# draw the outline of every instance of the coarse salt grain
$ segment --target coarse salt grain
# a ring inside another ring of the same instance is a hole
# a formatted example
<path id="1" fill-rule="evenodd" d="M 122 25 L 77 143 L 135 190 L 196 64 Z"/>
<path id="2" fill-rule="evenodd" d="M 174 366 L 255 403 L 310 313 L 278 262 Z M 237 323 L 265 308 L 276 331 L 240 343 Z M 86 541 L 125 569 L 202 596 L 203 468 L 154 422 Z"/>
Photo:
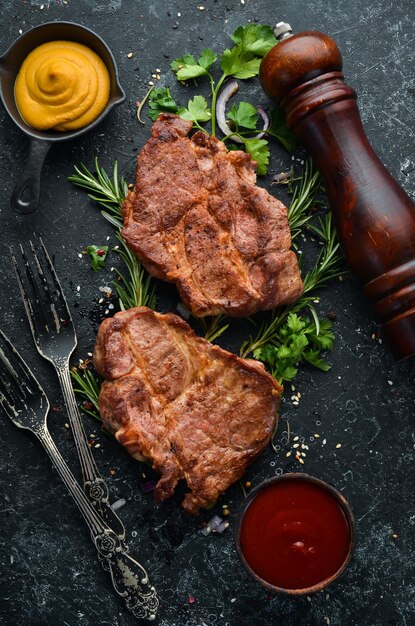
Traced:
<path id="1" fill-rule="evenodd" d="M 78 293 L 79 291 L 80 293 L 80 289 L 81 289 L 79 285 L 78 285 L 76 289 Z"/>

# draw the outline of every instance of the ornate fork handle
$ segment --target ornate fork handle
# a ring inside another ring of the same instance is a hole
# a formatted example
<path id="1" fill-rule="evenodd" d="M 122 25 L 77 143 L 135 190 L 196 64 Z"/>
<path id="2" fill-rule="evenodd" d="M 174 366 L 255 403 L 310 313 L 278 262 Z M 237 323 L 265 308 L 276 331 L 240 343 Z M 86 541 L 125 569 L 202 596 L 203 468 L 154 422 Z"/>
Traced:
<path id="1" fill-rule="evenodd" d="M 67 361 L 61 366 L 56 365 L 56 369 L 63 394 L 73 432 L 75 443 L 80 461 L 84 484 L 84 490 L 87 497 L 108 526 L 116 533 L 122 541 L 125 537 L 125 528 L 122 521 L 111 507 L 109 500 L 109 493 L 107 485 L 101 476 L 88 444 L 86 435 L 73 390 Z"/>
<path id="2" fill-rule="evenodd" d="M 32 430 L 44 447 L 59 475 L 69 491 L 83 516 L 88 526 L 100 560 L 106 569 L 110 571 L 112 582 L 115 590 L 124 600 L 128 609 L 138 618 L 143 618 L 151 621 L 155 619 L 159 604 L 158 596 L 155 589 L 150 583 L 145 569 L 127 553 L 128 549 L 113 530 L 103 521 L 88 499 L 71 472 L 56 446 L 49 433 L 45 428 L 38 427 Z"/>

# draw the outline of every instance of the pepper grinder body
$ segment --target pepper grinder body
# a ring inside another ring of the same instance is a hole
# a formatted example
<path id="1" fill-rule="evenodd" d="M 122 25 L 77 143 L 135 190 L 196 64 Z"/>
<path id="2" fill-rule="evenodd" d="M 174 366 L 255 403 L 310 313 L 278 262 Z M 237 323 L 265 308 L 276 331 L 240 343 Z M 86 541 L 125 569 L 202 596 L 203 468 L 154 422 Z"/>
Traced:
<path id="1" fill-rule="evenodd" d="M 312 31 L 288 37 L 268 52 L 264 58 L 260 70 L 260 79 L 265 91 L 283 106 L 289 127 L 309 150 L 323 178 L 341 246 L 352 269 L 362 282 L 364 291 L 371 303 L 396 359 L 403 359 L 415 354 L 415 204 L 404 192 L 383 165 L 370 145 L 363 128 L 357 105 L 355 91 L 344 82 L 341 54 L 334 41 L 325 34 Z"/>

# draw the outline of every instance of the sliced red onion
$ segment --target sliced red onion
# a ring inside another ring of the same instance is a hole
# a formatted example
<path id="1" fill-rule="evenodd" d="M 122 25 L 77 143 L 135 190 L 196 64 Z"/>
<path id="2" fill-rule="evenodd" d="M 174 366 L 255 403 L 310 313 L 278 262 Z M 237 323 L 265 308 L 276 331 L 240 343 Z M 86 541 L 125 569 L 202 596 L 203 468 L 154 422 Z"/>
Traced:
<path id="1" fill-rule="evenodd" d="M 232 134 L 232 130 L 226 121 L 226 106 L 229 100 L 239 89 L 238 83 L 234 80 L 232 80 L 225 85 L 219 95 L 216 105 L 216 117 L 218 126 L 225 136 L 231 136 L 231 139 L 237 143 L 244 144 L 243 140 L 237 136 Z M 263 121 L 263 130 L 252 138 L 254 139 L 261 139 L 270 126 L 270 119 L 266 111 L 262 107 L 258 107 L 258 112 Z"/>
<path id="2" fill-rule="evenodd" d="M 270 119 L 267 113 L 262 107 L 258 107 L 258 112 L 260 116 L 261 116 L 264 123 L 262 132 L 261 132 L 254 137 L 256 139 L 260 139 L 264 136 L 265 132 L 266 131 L 267 131 L 270 125 Z"/>
<path id="3" fill-rule="evenodd" d="M 153 479 L 154 480 L 145 481 L 147 482 L 142 483 L 141 487 L 143 492 L 145 493 L 149 493 L 153 491 L 154 490 L 156 486 L 158 481 Z"/>
<path id="4" fill-rule="evenodd" d="M 215 530 L 216 533 L 222 534 L 229 526 L 229 522 L 227 521 L 223 521 Z"/>
<path id="5" fill-rule="evenodd" d="M 284 183 L 288 181 L 291 177 L 292 176 L 292 172 L 291 170 L 286 172 L 282 172 L 273 176 L 272 181 L 272 183 L 276 183 L 276 184 L 280 183 Z"/>
<path id="6" fill-rule="evenodd" d="M 201 533 L 205 536 L 209 535 L 212 531 L 216 531 L 223 522 L 223 519 L 217 515 L 214 515 L 209 521 L 205 527 L 201 530 Z"/>
<path id="7" fill-rule="evenodd" d="M 225 136 L 232 135 L 232 131 L 226 121 L 226 106 L 229 100 L 239 89 L 239 85 L 235 80 L 231 80 L 223 87 L 218 97 L 216 104 L 216 117 L 217 123 L 220 129 Z M 236 142 L 242 144 L 243 142 L 240 138 L 236 136 L 230 137 Z"/>

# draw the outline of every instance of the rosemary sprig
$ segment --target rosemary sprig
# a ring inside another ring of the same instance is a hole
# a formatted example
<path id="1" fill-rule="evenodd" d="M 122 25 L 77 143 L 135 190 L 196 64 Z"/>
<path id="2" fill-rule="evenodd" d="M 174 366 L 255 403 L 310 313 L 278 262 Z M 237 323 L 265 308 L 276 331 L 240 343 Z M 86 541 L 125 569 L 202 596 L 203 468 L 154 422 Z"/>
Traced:
<path id="1" fill-rule="evenodd" d="M 321 182 L 319 172 L 313 169 L 311 160 L 307 160 L 305 165 L 300 184 L 292 191 L 289 186 L 289 190 L 293 193 L 288 211 L 288 218 L 290 226 L 292 242 L 300 234 L 301 230 L 312 218 L 313 214 L 310 210 L 315 200 L 317 194 L 321 186 Z"/>
<path id="2" fill-rule="evenodd" d="M 346 273 L 344 269 L 344 260 L 332 221 L 332 213 L 327 213 L 324 219 L 319 216 L 319 223 L 320 227 L 313 225 L 308 226 L 321 240 L 323 245 L 315 266 L 304 276 L 304 294 L 326 285 L 329 280 L 340 276 Z"/>
<path id="3" fill-rule="evenodd" d="M 154 288 L 150 277 L 136 257 L 128 248 L 121 234 L 121 229 L 123 225 L 121 207 L 128 191 L 128 187 L 124 177 L 119 177 L 117 161 L 114 162 L 112 180 L 104 169 L 100 166 L 97 158 L 95 158 L 95 175 L 83 164 L 75 168 L 76 173 L 69 177 L 70 182 L 94 193 L 88 193 L 88 197 L 105 208 L 100 212 L 116 229 L 116 236 L 121 246 L 117 251 L 125 263 L 127 272 L 123 273 L 115 268 L 119 281 L 113 281 L 119 300 L 120 309 L 125 310 L 138 306 L 147 306 L 154 309 L 156 303 Z"/>
<path id="4" fill-rule="evenodd" d="M 146 306 L 155 310 L 156 299 L 154 286 L 152 283 L 150 275 L 146 272 L 133 253 L 131 252 L 119 231 L 117 231 L 116 236 L 122 248 L 116 250 L 123 260 L 127 269 L 127 276 L 114 267 L 118 277 L 118 281 L 113 281 L 119 300 L 119 305 L 121 310 L 126 310 L 133 307 Z"/>
<path id="5" fill-rule="evenodd" d="M 229 323 L 223 323 L 228 317 L 224 314 L 220 314 L 216 316 L 212 316 L 204 318 L 197 318 L 202 328 L 204 333 L 204 337 L 207 341 L 212 342 L 219 338 L 229 327 Z"/>
<path id="6" fill-rule="evenodd" d="M 122 223 L 121 206 L 127 194 L 128 187 L 124 177 L 118 177 L 118 164 L 116 160 L 114 163 L 112 181 L 104 169 L 100 167 L 96 156 L 95 165 L 96 175 L 92 174 L 82 162 L 79 167 L 75 166 L 74 167 L 76 173 L 67 178 L 70 182 L 89 191 L 88 197 L 104 207 L 103 215 L 113 218 L 117 227 L 121 229 Z"/>
<path id="7" fill-rule="evenodd" d="M 83 405 L 82 406 L 83 411 L 94 417 L 96 419 L 102 422 L 99 414 L 98 401 L 99 394 L 101 383 L 101 381 L 94 377 L 91 371 L 87 369 L 83 369 L 80 374 L 79 371 L 71 370 L 71 376 L 74 382 L 73 384 L 75 393 L 93 406 L 93 408 L 88 408 Z"/>

